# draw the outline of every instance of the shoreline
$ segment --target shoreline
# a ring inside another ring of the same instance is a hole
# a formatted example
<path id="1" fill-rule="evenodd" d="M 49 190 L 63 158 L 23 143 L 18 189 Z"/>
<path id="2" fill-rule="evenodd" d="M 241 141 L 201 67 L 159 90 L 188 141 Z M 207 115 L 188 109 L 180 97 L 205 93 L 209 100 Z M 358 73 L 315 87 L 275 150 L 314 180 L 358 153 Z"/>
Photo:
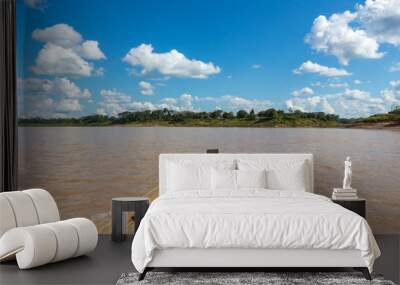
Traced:
<path id="1" fill-rule="evenodd" d="M 320 126 L 300 125 L 296 126 L 290 125 L 279 125 L 269 126 L 253 124 L 243 125 L 208 125 L 206 124 L 202 125 L 194 124 L 169 124 L 147 123 L 140 123 L 100 125 L 95 125 L 61 124 L 19 124 L 18 127 L 136 127 L 140 128 L 145 127 L 176 128 L 266 128 L 275 129 L 280 128 L 284 129 L 293 128 L 310 128 L 333 129 L 376 129 L 385 130 L 400 131 L 400 122 L 386 122 L 384 123 L 364 123 L 344 124 L 328 126 Z"/>
<path id="2" fill-rule="evenodd" d="M 387 129 L 396 131 L 400 131 L 400 122 L 387 122 L 383 123 L 366 123 L 352 124 L 348 126 L 343 127 L 345 128 L 350 128 L 369 129 Z"/>

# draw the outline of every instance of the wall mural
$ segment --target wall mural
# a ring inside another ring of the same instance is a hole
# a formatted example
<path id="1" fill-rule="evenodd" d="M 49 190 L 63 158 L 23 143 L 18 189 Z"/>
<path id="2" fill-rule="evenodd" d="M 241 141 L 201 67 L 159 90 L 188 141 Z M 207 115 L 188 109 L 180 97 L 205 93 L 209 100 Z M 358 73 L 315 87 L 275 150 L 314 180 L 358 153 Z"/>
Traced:
<path id="1" fill-rule="evenodd" d="M 400 17 L 398 1 L 255 1 L 184 1 L 138 0 L 134 1 L 20 0 L 17 9 L 17 59 L 19 126 L 19 188 L 41 187 L 50 191 L 57 200 L 63 218 L 82 216 L 92 219 L 102 233 L 110 232 L 111 197 L 146 195 L 154 200 L 158 194 L 158 154 L 172 152 L 204 152 L 209 148 L 218 148 L 223 152 L 309 152 L 315 155 L 315 192 L 330 197 L 333 188 L 342 186 L 344 158 L 351 155 L 353 172 L 352 184 L 367 201 L 367 218 L 375 233 L 400 233 L 400 175 L 400 52 Z"/>

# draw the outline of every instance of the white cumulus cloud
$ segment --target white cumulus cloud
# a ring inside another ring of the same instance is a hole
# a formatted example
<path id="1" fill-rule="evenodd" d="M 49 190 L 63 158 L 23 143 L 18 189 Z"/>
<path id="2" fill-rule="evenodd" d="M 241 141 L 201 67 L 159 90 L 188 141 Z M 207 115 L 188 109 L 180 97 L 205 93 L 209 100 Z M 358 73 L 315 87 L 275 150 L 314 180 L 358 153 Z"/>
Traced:
<path id="1" fill-rule="evenodd" d="M 296 98 L 287 100 L 286 103 L 287 108 L 293 110 L 298 110 L 304 112 L 324 112 L 330 114 L 336 113 L 335 112 L 335 110 L 328 101 L 327 99 L 320 96 L 312 96 L 314 97 L 304 98 Z"/>
<path id="2" fill-rule="evenodd" d="M 23 117 L 33 117 L 37 116 L 46 117 L 64 117 L 77 112 L 81 112 L 84 108 L 80 101 L 86 100 L 91 98 L 91 92 L 87 89 L 82 89 L 73 82 L 66 78 L 57 78 L 53 80 L 36 78 L 19 78 L 17 82 L 18 89 L 18 95 L 20 107 L 19 114 Z"/>
<path id="3" fill-rule="evenodd" d="M 338 77 L 349 76 L 352 74 L 347 71 L 343 69 L 339 69 L 337 68 L 324 66 L 310 61 L 305 61 L 307 62 L 302 63 L 299 68 L 298 68 L 293 71 L 295 74 L 310 73 L 316 73 L 323 76 L 332 77 Z"/>
<path id="4" fill-rule="evenodd" d="M 103 99 L 102 101 L 98 103 L 97 113 L 104 115 L 118 116 L 118 114 L 127 111 L 154 110 L 158 108 L 153 103 L 149 102 L 136 101 L 129 95 L 119 91 L 116 89 L 103 89 L 100 93 Z"/>
<path id="5" fill-rule="evenodd" d="M 168 98 L 164 98 L 160 100 L 161 105 L 162 104 L 171 105 L 175 105 L 177 104 L 177 100 L 174 98 L 166 97 Z"/>
<path id="6" fill-rule="evenodd" d="M 46 43 L 40 51 L 36 59 L 35 66 L 32 67 L 33 72 L 37 74 L 42 74 L 58 76 L 61 75 L 84 76 L 89 76 L 93 74 L 98 75 L 101 68 L 95 70 L 93 64 L 88 62 L 87 60 L 96 60 L 105 59 L 106 57 L 99 47 L 99 43 L 96 41 L 88 40 L 83 42 L 83 37 L 72 27 L 66 24 L 59 24 L 43 29 L 35 29 L 32 34 L 33 39 Z"/>
<path id="7" fill-rule="evenodd" d="M 83 42 L 81 46 L 77 48 L 81 55 L 83 57 L 87 59 L 92 60 L 106 59 L 106 57 L 99 47 L 99 43 L 96 41 L 90 40 L 86 40 L 88 41 Z"/>
<path id="8" fill-rule="evenodd" d="M 193 106 L 194 97 L 191 94 L 185 93 L 179 97 L 179 100 L 181 104 L 180 109 L 182 110 L 191 111 L 195 111 L 195 109 Z"/>
<path id="9" fill-rule="evenodd" d="M 56 111 L 63 113 L 69 113 L 78 112 L 82 111 L 82 107 L 78 99 L 61 99 L 57 105 L 56 107 Z"/>
<path id="10" fill-rule="evenodd" d="M 356 13 L 359 21 L 368 34 L 376 38 L 379 42 L 392 44 L 397 46 L 400 45 L 400 0 L 368 0 L 362 5 L 357 5 Z"/>
<path id="11" fill-rule="evenodd" d="M 354 58 L 377 59 L 383 57 L 384 53 L 379 50 L 382 43 L 389 44 L 396 46 L 400 46 L 400 0 L 366 0 L 364 4 L 357 4 L 354 11 L 346 11 L 342 13 L 335 13 L 328 17 L 321 15 L 315 19 L 310 32 L 305 39 L 312 47 L 318 51 L 333 55 L 337 57 L 340 63 L 347 65 L 350 60 Z"/>
<path id="12" fill-rule="evenodd" d="M 133 48 L 127 53 L 122 60 L 134 67 L 141 67 L 141 74 L 146 74 L 153 71 L 156 71 L 163 75 L 168 76 L 185 77 L 203 79 L 211 75 L 219 73 L 222 70 L 217 66 L 212 63 L 213 62 L 206 63 L 202 61 L 193 59 L 188 59 L 185 55 L 174 49 L 168 52 L 162 53 L 155 53 L 152 45 L 146 44 L 142 44 L 137 47 Z"/>
<path id="13" fill-rule="evenodd" d="M 82 89 L 73 82 L 66 78 L 57 78 L 53 80 L 36 78 L 27 78 L 23 79 L 18 79 L 18 86 L 23 93 L 25 97 L 36 96 L 43 96 L 43 95 L 56 97 L 57 96 L 62 96 L 70 98 L 76 98 L 89 99 L 91 96 L 91 92 L 87 89 Z"/>
<path id="14" fill-rule="evenodd" d="M 106 115 L 118 116 L 118 114 L 127 111 L 136 111 L 151 110 L 162 109 L 166 108 L 171 110 L 180 111 L 199 111 L 193 105 L 195 98 L 191 94 L 185 93 L 176 98 L 172 98 L 170 97 L 162 99 L 155 103 L 150 102 L 146 101 L 140 101 L 136 100 L 131 96 L 119 91 L 115 89 L 111 89 L 107 90 L 101 90 L 100 94 L 103 99 L 98 105 L 97 112 L 99 114 Z"/>
<path id="15" fill-rule="evenodd" d="M 305 95 L 303 96 L 313 95 L 314 93 L 313 89 L 309 87 L 305 87 L 299 90 L 296 90 L 291 93 L 293 95 L 291 96 L 299 97 L 297 96 L 301 96 Z"/>
<path id="16" fill-rule="evenodd" d="M 54 84 L 52 80 L 36 78 L 18 78 L 17 83 L 18 89 L 24 92 L 23 96 L 34 96 L 44 94 L 50 94 L 54 87 Z"/>
<path id="17" fill-rule="evenodd" d="M 372 96 L 369 92 L 357 89 L 351 89 L 347 88 L 343 91 L 336 93 L 321 95 L 314 95 L 307 97 L 297 97 L 290 99 L 285 102 L 288 109 L 299 110 L 306 112 L 317 112 L 334 113 L 346 118 L 357 117 L 365 117 L 373 114 L 384 113 L 388 112 L 391 108 L 393 104 L 400 104 L 400 81 L 392 81 L 389 88 L 382 90 L 378 96 Z"/>
<path id="18" fill-rule="evenodd" d="M 141 94 L 147 96 L 151 96 L 155 94 L 154 91 L 155 88 L 151 83 L 143 81 L 140 81 L 139 84 L 139 89 Z"/>
<path id="19" fill-rule="evenodd" d="M 379 44 L 375 38 L 368 35 L 364 30 L 350 27 L 349 22 L 353 21 L 356 17 L 356 15 L 347 11 L 341 14 L 334 14 L 327 18 L 321 15 L 315 19 L 310 33 L 306 37 L 305 41 L 318 51 L 324 52 L 336 56 L 341 64 L 347 65 L 350 59 L 355 58 L 367 58 L 374 59 L 381 58 L 384 54 L 379 52 Z"/>
<path id="20" fill-rule="evenodd" d="M 396 80 L 398 81 L 391 81 L 390 83 L 390 87 L 381 91 L 381 96 L 390 104 L 400 104 L 400 80 Z"/>
<path id="21" fill-rule="evenodd" d="M 103 100 L 98 104 L 99 106 L 97 109 L 97 114 L 116 116 L 120 113 L 128 110 L 129 108 L 128 104 L 131 103 L 132 100 L 130 96 L 116 90 L 117 89 L 113 89 L 111 90 L 101 90 L 100 94 L 103 98 Z"/>
<path id="22" fill-rule="evenodd" d="M 273 105 L 271 101 L 266 99 L 249 99 L 238 96 L 230 95 L 225 95 L 217 97 L 210 96 L 204 97 L 195 97 L 196 101 L 201 102 L 207 102 L 215 104 L 214 109 L 222 109 L 225 111 L 233 111 L 244 110 L 249 111 L 253 109 L 257 111 L 263 110 L 269 108 Z"/>
<path id="23" fill-rule="evenodd" d="M 56 75 L 54 76 L 63 75 L 88 76 L 92 74 L 93 66 L 82 58 L 71 49 L 49 43 L 47 43 L 40 51 L 36 59 L 36 64 L 32 68 L 35 74 Z"/>
<path id="24" fill-rule="evenodd" d="M 39 41 L 46 43 L 51 43 L 65 48 L 69 48 L 74 47 L 79 44 L 82 40 L 81 34 L 74 30 L 74 28 L 66 24 L 61 23 L 44 29 L 35 29 L 32 34 L 32 38 Z"/>
<path id="25" fill-rule="evenodd" d="M 54 82 L 54 91 L 60 91 L 60 93 L 66 95 L 66 97 L 73 98 L 83 98 L 87 99 L 91 97 L 91 92 L 87 89 L 85 89 L 81 90 L 75 83 L 71 81 L 66 78 L 56 78 Z"/>

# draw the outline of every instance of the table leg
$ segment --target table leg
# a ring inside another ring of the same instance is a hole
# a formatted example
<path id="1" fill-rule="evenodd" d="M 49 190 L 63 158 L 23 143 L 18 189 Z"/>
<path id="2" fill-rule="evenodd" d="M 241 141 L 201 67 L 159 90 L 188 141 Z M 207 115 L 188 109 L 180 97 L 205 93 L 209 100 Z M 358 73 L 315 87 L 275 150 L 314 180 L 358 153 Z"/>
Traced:
<path id="1" fill-rule="evenodd" d="M 118 203 L 112 203 L 112 237 L 111 235 L 112 241 L 122 241 L 122 213 L 122 205 Z"/>
<path id="2" fill-rule="evenodd" d="M 149 206 L 149 205 L 145 203 L 141 203 L 135 207 L 134 215 L 135 225 L 135 234 L 137 230 L 140 224 L 140 223 L 144 216 Z"/>

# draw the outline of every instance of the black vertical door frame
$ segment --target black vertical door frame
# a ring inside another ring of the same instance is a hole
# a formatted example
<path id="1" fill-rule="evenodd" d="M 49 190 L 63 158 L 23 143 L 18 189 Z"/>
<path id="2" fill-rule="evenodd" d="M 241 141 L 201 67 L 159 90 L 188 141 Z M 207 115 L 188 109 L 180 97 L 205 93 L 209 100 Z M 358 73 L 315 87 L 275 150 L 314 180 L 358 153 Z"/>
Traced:
<path id="1" fill-rule="evenodd" d="M 17 130 L 17 110 L 16 87 L 16 27 L 16 5 L 15 0 L 0 0 L 0 130 L 1 134 L 0 147 L 0 160 L 1 165 L 0 174 L 0 192 L 17 190 L 17 176 L 18 146 L 17 141 L 18 137 Z"/>

